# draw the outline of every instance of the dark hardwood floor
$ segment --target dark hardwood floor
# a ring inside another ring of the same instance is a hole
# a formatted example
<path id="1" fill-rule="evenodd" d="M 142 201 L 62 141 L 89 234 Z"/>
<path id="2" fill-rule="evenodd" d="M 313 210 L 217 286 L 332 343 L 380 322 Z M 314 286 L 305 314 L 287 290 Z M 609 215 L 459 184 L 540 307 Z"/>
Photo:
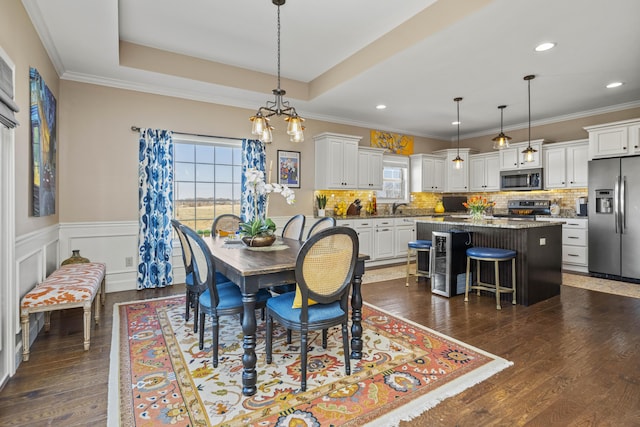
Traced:
<path id="1" fill-rule="evenodd" d="M 496 311 L 493 297 L 472 295 L 467 305 L 460 296 L 449 299 L 430 294 L 426 280 L 406 288 L 402 279 L 363 285 L 363 296 L 365 301 L 514 362 L 512 366 L 483 382 L 449 399 L 403 426 L 640 426 L 640 300 L 563 286 L 561 295 L 529 307 L 504 305 L 502 311 Z M 108 294 L 100 325 L 92 331 L 90 352 L 82 349 L 82 318 L 80 309 L 52 313 L 51 332 L 39 334 L 32 348 L 30 360 L 21 364 L 16 374 L 0 392 L 0 426 L 98 426 L 106 424 L 108 379 L 113 303 L 182 293 L 183 287 L 179 287 L 153 291 L 131 291 Z"/>

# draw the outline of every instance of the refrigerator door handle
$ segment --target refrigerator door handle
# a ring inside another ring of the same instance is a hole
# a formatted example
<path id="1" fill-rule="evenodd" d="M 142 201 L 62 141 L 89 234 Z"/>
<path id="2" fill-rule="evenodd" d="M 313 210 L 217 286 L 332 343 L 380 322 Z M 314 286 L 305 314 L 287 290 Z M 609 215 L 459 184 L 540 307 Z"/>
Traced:
<path id="1" fill-rule="evenodd" d="M 616 179 L 614 187 L 614 213 L 615 229 L 615 233 L 618 234 L 620 212 L 619 209 L 620 181 L 620 176 L 617 176 Z"/>
<path id="2" fill-rule="evenodd" d="M 620 202 L 620 217 L 621 215 L 620 222 L 621 234 L 625 234 L 626 224 L 626 208 L 625 204 L 626 190 L 626 176 L 622 176 L 621 179 Z"/>

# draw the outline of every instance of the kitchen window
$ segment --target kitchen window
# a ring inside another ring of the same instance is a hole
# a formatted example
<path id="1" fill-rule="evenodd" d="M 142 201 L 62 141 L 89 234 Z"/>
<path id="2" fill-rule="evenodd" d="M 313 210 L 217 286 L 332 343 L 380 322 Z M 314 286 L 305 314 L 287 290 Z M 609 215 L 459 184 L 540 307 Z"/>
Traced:
<path id="1" fill-rule="evenodd" d="M 377 203 L 410 203 L 409 182 L 409 158 L 405 156 L 391 155 L 385 155 L 383 159 L 383 189 L 376 192 Z"/>
<path id="2" fill-rule="evenodd" d="M 236 140 L 221 138 L 184 136 L 179 134 L 174 134 L 174 218 L 196 231 L 201 230 L 210 230 L 214 218 L 222 214 L 230 213 L 240 215 L 241 181 L 241 142 Z"/>

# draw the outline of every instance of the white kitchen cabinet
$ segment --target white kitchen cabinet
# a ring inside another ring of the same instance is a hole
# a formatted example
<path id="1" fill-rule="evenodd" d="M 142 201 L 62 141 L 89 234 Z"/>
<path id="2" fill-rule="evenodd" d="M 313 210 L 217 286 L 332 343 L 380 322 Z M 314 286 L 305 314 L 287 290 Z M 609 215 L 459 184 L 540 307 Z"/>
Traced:
<path id="1" fill-rule="evenodd" d="M 564 270 L 576 271 L 586 273 L 588 272 L 588 218 L 547 218 L 541 219 L 537 216 L 536 220 L 553 221 L 564 221 L 562 228 L 562 266 Z"/>
<path id="2" fill-rule="evenodd" d="M 445 191 L 445 158 L 441 156 L 421 154 L 410 155 L 411 163 L 411 192 L 441 192 Z"/>
<path id="3" fill-rule="evenodd" d="M 500 164 L 499 153 L 495 152 L 492 153 L 469 155 L 469 191 L 500 191 Z"/>
<path id="4" fill-rule="evenodd" d="M 531 147 L 536 151 L 534 154 L 534 160 L 531 162 L 525 162 L 525 156 L 522 152 L 528 147 L 529 143 L 525 142 L 510 144 L 511 147 L 499 150 L 500 170 L 506 170 L 525 169 L 542 167 L 542 147 L 544 140 L 531 140 Z"/>
<path id="5" fill-rule="evenodd" d="M 373 251 L 375 260 L 391 258 L 394 258 L 395 254 L 395 227 L 393 218 L 386 218 L 382 219 L 374 219 L 373 235 L 374 245 Z"/>
<path id="6" fill-rule="evenodd" d="M 461 148 L 459 149 L 454 149 L 440 150 L 433 153 L 437 155 L 446 155 L 445 162 L 446 179 L 445 180 L 445 192 L 469 192 L 469 170 L 470 172 L 469 159 L 470 155 L 477 151 L 466 148 Z M 462 166 L 460 169 L 456 169 L 453 160 L 459 155 L 463 160 Z"/>
<path id="7" fill-rule="evenodd" d="M 358 152 L 358 189 L 378 190 L 382 190 L 383 186 L 383 153 L 387 150 L 378 148 L 359 147 Z"/>
<path id="8" fill-rule="evenodd" d="M 634 119 L 593 126 L 583 128 L 589 132 L 589 154 L 590 158 L 604 158 L 640 154 L 640 119 Z"/>
<path id="9" fill-rule="evenodd" d="M 358 234 L 359 244 L 359 253 L 368 255 L 370 256 L 370 260 L 374 260 L 373 239 L 373 220 L 369 219 L 363 219 L 359 220 L 353 220 L 353 227 Z"/>
<path id="10" fill-rule="evenodd" d="M 543 168 L 545 189 L 564 188 L 578 188 L 587 187 L 588 183 L 588 152 L 589 148 L 588 141 L 583 140 L 560 143 L 548 144 L 543 147 L 544 159 Z"/>
<path id="11" fill-rule="evenodd" d="M 414 240 L 415 240 L 415 218 L 394 218 L 395 232 L 395 245 L 394 256 L 397 258 L 406 258 L 408 250 L 408 242 Z"/>
<path id="12" fill-rule="evenodd" d="M 315 146 L 315 189 L 355 189 L 358 185 L 358 144 L 361 137 L 330 133 L 324 133 L 314 136 Z"/>

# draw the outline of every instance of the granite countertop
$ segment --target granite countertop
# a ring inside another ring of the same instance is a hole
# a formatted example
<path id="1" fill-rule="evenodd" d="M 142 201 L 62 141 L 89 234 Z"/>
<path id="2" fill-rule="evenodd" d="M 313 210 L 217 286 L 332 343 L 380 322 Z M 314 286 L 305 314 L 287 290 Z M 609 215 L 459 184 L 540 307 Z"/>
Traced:
<path id="1" fill-rule="evenodd" d="M 564 223 L 563 219 L 558 218 L 558 221 L 530 221 L 524 220 L 496 219 L 488 218 L 478 222 L 476 222 L 468 218 L 460 218 L 453 216 L 446 216 L 438 218 L 421 218 L 416 221 L 418 222 L 431 223 L 445 223 L 450 225 L 467 226 L 493 228 L 499 228 L 522 229 L 546 227 L 560 225 Z"/>

